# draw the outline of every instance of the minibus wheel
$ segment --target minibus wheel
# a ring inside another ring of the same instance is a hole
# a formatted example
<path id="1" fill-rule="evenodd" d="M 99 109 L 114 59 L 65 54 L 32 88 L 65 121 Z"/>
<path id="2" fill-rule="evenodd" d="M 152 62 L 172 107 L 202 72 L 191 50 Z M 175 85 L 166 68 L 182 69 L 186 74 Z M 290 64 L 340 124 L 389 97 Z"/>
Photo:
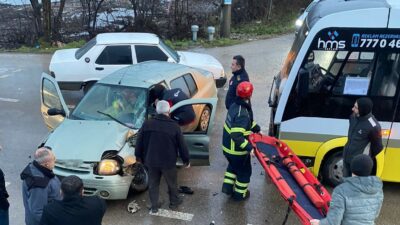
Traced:
<path id="1" fill-rule="evenodd" d="M 325 161 L 322 167 L 322 176 L 324 183 L 334 187 L 335 186 L 336 186 L 342 182 L 343 174 L 343 155 L 342 151 L 338 151 L 329 156 L 328 157 Z"/>

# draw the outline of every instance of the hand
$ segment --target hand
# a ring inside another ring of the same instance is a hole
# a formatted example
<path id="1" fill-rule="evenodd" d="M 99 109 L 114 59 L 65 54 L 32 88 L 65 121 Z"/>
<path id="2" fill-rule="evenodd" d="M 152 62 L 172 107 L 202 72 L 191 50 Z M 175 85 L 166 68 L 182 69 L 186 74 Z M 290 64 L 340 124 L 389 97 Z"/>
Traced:
<path id="1" fill-rule="evenodd" d="M 252 129 L 253 133 L 260 133 L 261 129 L 259 125 L 254 125 L 256 126 Z"/>
<path id="2" fill-rule="evenodd" d="M 190 163 L 185 164 L 185 167 L 183 168 L 187 169 L 191 167 Z"/>
<path id="3" fill-rule="evenodd" d="M 320 220 L 316 219 L 311 219 L 313 220 L 310 220 L 311 225 L 319 225 L 320 224 Z"/>
<path id="4" fill-rule="evenodd" d="M 253 157 L 254 159 L 255 155 L 254 150 L 253 148 L 250 152 L 251 157 Z"/>

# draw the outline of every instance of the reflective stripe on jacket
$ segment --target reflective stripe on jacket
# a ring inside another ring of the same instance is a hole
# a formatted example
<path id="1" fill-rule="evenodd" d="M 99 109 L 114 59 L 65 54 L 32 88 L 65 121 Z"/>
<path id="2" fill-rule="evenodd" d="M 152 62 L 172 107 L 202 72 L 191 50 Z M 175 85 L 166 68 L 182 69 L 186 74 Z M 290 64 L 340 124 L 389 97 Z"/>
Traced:
<path id="1" fill-rule="evenodd" d="M 253 149 L 252 144 L 248 141 L 248 137 L 251 133 L 251 129 L 255 127 L 256 123 L 251 121 L 251 118 L 247 108 L 235 103 L 233 103 L 229 108 L 224 126 L 223 135 L 223 151 L 229 154 L 236 155 L 245 155 Z"/>

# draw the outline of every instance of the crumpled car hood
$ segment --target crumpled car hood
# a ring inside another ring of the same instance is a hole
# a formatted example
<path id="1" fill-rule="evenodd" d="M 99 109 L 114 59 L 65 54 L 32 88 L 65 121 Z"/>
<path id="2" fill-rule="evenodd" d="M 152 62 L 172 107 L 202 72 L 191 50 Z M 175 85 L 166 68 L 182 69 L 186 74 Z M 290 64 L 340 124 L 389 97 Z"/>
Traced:
<path id="1" fill-rule="evenodd" d="M 107 150 L 115 150 L 119 151 L 124 145 L 126 141 L 126 136 L 129 129 L 113 121 L 95 121 L 75 120 L 65 119 L 63 123 L 61 123 L 49 137 L 45 144 L 47 146 L 51 147 L 55 154 L 57 161 L 72 160 L 80 160 L 88 162 L 96 162 L 100 161 L 103 152 Z"/>

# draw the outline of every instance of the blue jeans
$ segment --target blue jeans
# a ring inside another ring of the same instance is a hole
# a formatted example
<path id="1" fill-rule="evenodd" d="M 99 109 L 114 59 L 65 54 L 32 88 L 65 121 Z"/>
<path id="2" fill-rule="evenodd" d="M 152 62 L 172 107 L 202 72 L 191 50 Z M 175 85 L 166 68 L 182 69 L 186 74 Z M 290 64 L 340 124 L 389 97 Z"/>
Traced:
<path id="1" fill-rule="evenodd" d="M 9 225 L 9 215 L 8 210 L 6 210 L 0 209 L 0 225 Z"/>

